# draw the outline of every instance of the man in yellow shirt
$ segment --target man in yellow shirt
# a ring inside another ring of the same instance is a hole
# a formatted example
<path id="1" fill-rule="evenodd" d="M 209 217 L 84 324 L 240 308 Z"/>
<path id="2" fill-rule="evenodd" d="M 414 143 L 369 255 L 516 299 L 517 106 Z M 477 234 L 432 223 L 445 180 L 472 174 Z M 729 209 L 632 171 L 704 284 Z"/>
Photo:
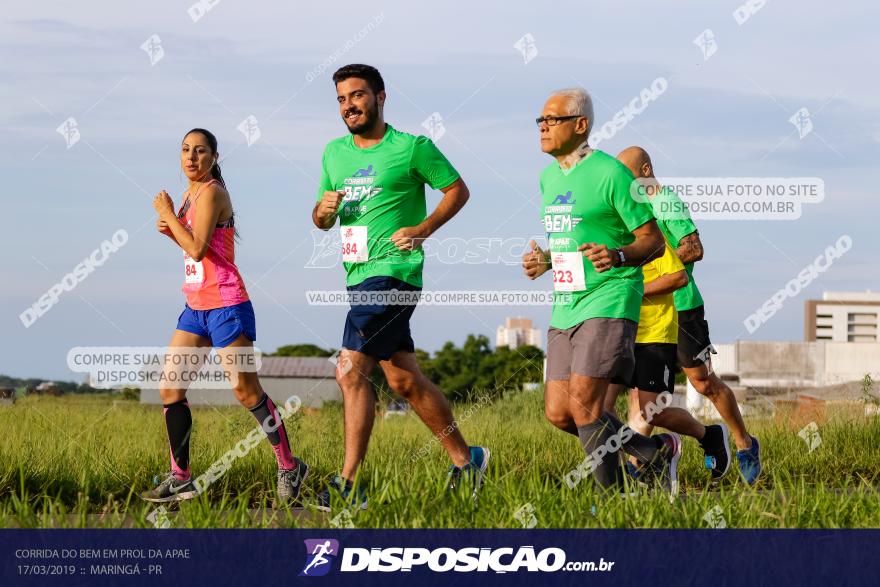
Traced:
<path id="1" fill-rule="evenodd" d="M 635 345 L 635 368 L 628 385 L 631 389 L 629 399 L 629 426 L 641 434 L 650 435 L 652 428 L 657 426 L 697 439 L 714 468 L 726 471 L 730 458 L 727 426 L 723 424 L 704 426 L 685 409 L 670 406 L 677 366 L 678 318 L 674 303 L 673 292 L 689 284 L 685 268 L 672 248 L 666 242 L 663 256 L 643 265 L 644 290 Z M 616 398 L 626 385 L 610 385 L 605 400 L 605 410 L 613 413 Z"/>

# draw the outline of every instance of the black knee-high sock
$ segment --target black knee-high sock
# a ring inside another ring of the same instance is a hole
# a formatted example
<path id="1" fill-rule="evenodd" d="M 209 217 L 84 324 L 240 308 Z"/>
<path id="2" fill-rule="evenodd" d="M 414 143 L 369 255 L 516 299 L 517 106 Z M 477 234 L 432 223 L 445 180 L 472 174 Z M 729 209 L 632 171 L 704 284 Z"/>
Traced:
<path id="1" fill-rule="evenodd" d="M 278 467 L 282 469 L 291 469 L 296 466 L 296 462 L 291 452 L 285 427 L 276 407 L 269 396 L 264 393 L 256 405 L 249 409 L 262 426 L 275 453 Z"/>
<path id="2" fill-rule="evenodd" d="M 652 437 L 642 435 L 631 429 L 632 433 L 631 437 L 626 441 L 622 443 L 623 448 L 626 453 L 635 456 L 640 462 L 645 463 L 651 462 L 654 458 L 659 447 L 657 441 Z M 607 411 L 602 414 L 600 419 L 608 424 L 615 433 L 618 433 L 625 425 L 614 415 Z"/>
<path id="3" fill-rule="evenodd" d="M 192 426 L 192 416 L 187 400 L 185 399 L 164 406 L 164 413 L 170 448 L 171 469 L 175 476 L 181 479 L 186 479 L 190 477 L 189 465 L 190 441 Z"/>
<path id="4" fill-rule="evenodd" d="M 600 458 L 595 458 L 596 450 L 601 446 L 609 447 L 609 440 L 615 433 L 607 423 L 599 419 L 589 424 L 578 426 L 578 433 L 582 447 L 591 463 L 593 478 L 601 488 L 607 489 L 617 486 L 623 481 L 619 463 L 620 458 L 618 453 L 609 451 Z"/>

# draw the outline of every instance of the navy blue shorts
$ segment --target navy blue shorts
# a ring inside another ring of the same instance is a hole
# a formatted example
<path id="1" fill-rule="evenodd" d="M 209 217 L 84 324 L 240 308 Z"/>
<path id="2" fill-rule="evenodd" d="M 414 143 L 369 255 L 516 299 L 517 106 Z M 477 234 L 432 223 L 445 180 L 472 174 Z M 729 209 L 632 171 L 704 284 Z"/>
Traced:
<path id="1" fill-rule="evenodd" d="M 214 347 L 222 348 L 231 344 L 243 333 L 251 342 L 256 341 L 256 330 L 254 310 L 250 300 L 236 305 L 208 310 L 194 310 L 185 304 L 185 307 L 178 319 L 177 329 L 195 334 L 210 339 Z"/>
<path id="2" fill-rule="evenodd" d="M 379 360 L 387 360 L 398 351 L 413 352 L 415 349 L 410 330 L 410 319 L 415 309 L 415 304 L 400 305 L 384 304 L 374 305 L 352 305 L 346 319 L 342 343 L 342 348 L 363 353 Z M 397 290 L 403 292 L 420 292 L 422 289 L 395 278 L 386 276 L 371 277 L 356 285 L 347 287 L 349 292 L 386 291 Z"/>

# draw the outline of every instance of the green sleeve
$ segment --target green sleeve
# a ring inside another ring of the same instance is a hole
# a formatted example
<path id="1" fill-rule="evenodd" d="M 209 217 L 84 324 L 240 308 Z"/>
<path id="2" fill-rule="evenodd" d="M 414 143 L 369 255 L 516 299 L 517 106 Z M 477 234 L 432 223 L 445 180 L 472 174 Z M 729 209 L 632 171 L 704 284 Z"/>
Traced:
<path id="1" fill-rule="evenodd" d="M 673 247 L 678 247 L 680 242 L 684 237 L 697 231 L 696 226 L 690 218 L 678 219 L 667 220 L 663 222 L 664 232 Z"/>
<path id="2" fill-rule="evenodd" d="M 696 226 L 692 220 L 687 209 L 677 194 L 669 190 L 665 189 L 651 201 L 652 206 L 659 225 L 665 237 L 673 247 L 677 247 L 682 238 L 697 231 Z"/>
<path id="3" fill-rule="evenodd" d="M 622 165 L 613 167 L 609 184 L 609 196 L 611 204 L 618 213 L 626 228 L 630 232 L 654 218 L 651 206 L 646 203 L 640 203 L 632 196 L 630 191 L 634 181 L 634 176 Z"/>
<path id="4" fill-rule="evenodd" d="M 332 190 L 332 183 L 327 170 L 327 164 L 326 159 L 327 153 L 326 148 L 322 157 L 322 163 L 321 176 L 316 200 L 320 201 L 323 197 L 324 192 Z"/>
<path id="5" fill-rule="evenodd" d="M 415 139 L 410 165 L 412 172 L 417 179 L 426 183 L 433 189 L 444 189 L 459 179 L 460 175 L 457 171 L 429 138 L 420 136 Z"/>

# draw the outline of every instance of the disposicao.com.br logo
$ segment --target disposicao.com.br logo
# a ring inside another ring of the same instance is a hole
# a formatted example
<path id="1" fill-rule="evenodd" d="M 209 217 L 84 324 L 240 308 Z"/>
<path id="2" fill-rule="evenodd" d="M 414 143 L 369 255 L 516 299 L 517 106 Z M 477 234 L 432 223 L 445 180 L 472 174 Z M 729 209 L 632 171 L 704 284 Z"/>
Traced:
<path id="1" fill-rule="evenodd" d="M 441 547 L 432 549 L 419 547 L 401 547 L 371 548 L 347 547 L 343 549 L 339 571 L 344 572 L 410 572 L 415 567 L 422 567 L 434 572 L 483 572 L 506 573 L 522 571 L 537 572 L 580 571 L 610 572 L 615 562 L 602 559 L 598 561 L 567 561 L 567 554 L 562 548 L 551 547 L 536 551 L 533 546 L 522 546 L 517 548 L 507 547 L 494 548 L 482 547 L 471 547 L 459 548 Z M 305 541 L 307 553 L 306 565 L 299 576 L 317 576 L 326 574 L 330 570 L 332 559 L 339 554 L 339 542 L 329 539 L 311 539 Z"/>
<path id="2" fill-rule="evenodd" d="M 328 573 L 332 564 L 332 560 L 339 554 L 339 544 L 337 540 L 333 539 L 304 539 L 307 556 L 305 565 L 299 576 L 322 576 Z"/>

